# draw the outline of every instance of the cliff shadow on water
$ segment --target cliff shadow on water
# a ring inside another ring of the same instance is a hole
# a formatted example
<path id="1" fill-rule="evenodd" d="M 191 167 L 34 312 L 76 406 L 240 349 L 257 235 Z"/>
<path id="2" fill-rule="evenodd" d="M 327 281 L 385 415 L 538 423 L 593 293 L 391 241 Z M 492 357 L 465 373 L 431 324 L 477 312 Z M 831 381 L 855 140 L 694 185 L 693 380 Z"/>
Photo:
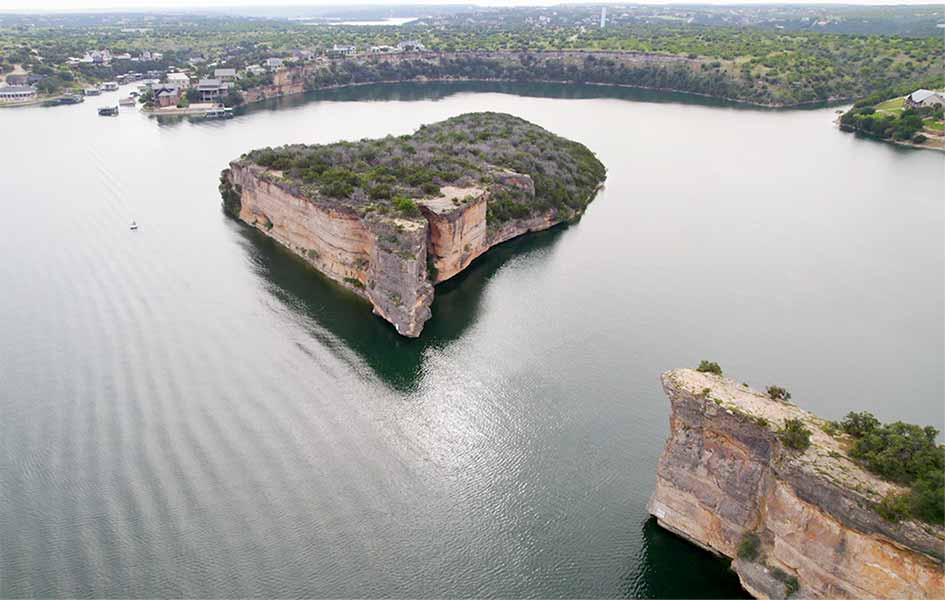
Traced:
<path id="1" fill-rule="evenodd" d="M 731 569 L 729 560 L 698 547 L 659 526 L 655 518 L 649 518 L 642 523 L 641 532 L 643 543 L 638 555 L 629 560 L 626 570 L 620 581 L 621 596 L 625 598 L 753 598 L 742 587 L 737 576 Z"/>
<path id="2" fill-rule="evenodd" d="M 436 286 L 431 318 L 419 338 L 407 338 L 398 334 L 390 323 L 373 314 L 370 303 L 332 281 L 275 241 L 246 226 L 238 226 L 259 275 L 271 284 L 268 289 L 279 301 L 315 326 L 309 329 L 310 334 L 328 349 L 334 349 L 339 341 L 363 359 L 382 381 L 396 389 L 407 392 L 415 390 L 420 380 L 425 352 L 429 348 L 442 347 L 457 339 L 477 319 L 483 294 L 491 279 L 512 259 L 530 255 L 535 256 L 552 247 L 564 234 L 569 225 L 564 223 L 542 232 L 524 235 L 494 247 L 471 263 L 467 268 L 452 278 Z"/>

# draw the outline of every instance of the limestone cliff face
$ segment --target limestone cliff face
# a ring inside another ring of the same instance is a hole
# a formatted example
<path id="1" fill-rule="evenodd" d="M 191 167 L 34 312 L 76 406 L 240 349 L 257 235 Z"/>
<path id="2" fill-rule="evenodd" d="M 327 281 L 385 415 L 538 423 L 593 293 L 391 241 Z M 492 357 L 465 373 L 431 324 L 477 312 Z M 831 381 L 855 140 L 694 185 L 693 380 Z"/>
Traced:
<path id="1" fill-rule="evenodd" d="M 279 183 L 277 176 L 255 165 L 243 165 L 235 161 L 223 175 L 239 198 L 231 213 L 287 247 L 324 274 L 372 303 L 375 313 L 392 323 L 400 334 L 411 337 L 419 336 L 425 321 L 430 318 L 433 290 L 427 277 L 426 254 L 426 224 L 412 220 L 363 216 L 351 208 L 340 204 L 318 203 L 294 193 L 292 189 Z"/>
<path id="2" fill-rule="evenodd" d="M 443 187 L 440 197 L 418 200 L 423 219 L 405 219 L 365 212 L 336 202 L 318 202 L 305 197 L 281 180 L 280 173 L 235 160 L 223 174 L 224 204 L 231 214 L 281 243 L 327 276 L 371 302 L 375 313 L 393 324 L 400 335 L 416 338 L 431 315 L 430 307 L 434 297 L 433 285 L 456 275 L 491 247 L 528 232 L 544 230 L 561 222 L 563 217 L 553 210 L 523 219 L 512 219 L 490 229 L 487 222 L 488 191 L 478 188 Z M 534 186 L 529 176 L 509 172 L 496 173 L 496 181 L 519 188 L 534 197 Z"/>
<path id="3" fill-rule="evenodd" d="M 663 386 L 672 403 L 671 434 L 659 463 L 656 488 L 648 508 L 662 526 L 710 550 L 736 559 L 742 536 L 755 533 L 760 541 L 760 556 L 753 560 L 734 560 L 733 565 L 747 591 L 760 598 L 785 598 L 790 591 L 783 581 L 795 577 L 799 587 L 793 597 L 856 598 L 942 598 L 945 593 L 942 558 L 945 535 L 943 528 L 910 521 L 888 523 L 875 510 L 876 503 L 895 486 L 866 472 L 845 455 L 842 440 L 834 439 L 820 428 L 825 422 L 793 405 L 776 401 L 725 378 L 689 370 L 676 370 L 663 375 Z M 786 419 L 802 419 L 812 432 L 811 447 L 803 451 L 784 448 L 775 432 Z"/>

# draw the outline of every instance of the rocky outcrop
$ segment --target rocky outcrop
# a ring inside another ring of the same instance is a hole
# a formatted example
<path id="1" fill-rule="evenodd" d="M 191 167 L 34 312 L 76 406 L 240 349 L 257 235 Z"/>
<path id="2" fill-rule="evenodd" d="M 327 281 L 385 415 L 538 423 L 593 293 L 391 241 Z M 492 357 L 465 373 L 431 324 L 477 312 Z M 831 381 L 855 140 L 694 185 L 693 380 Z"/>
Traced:
<path id="1" fill-rule="evenodd" d="M 391 322 L 400 334 L 411 337 L 419 336 L 425 321 L 430 318 L 433 290 L 427 275 L 426 251 L 427 245 L 427 229 L 425 223 L 414 220 L 363 214 L 348 206 L 336 203 L 319 203 L 298 194 L 290 186 L 280 183 L 278 174 L 255 165 L 234 162 L 223 175 L 224 201 L 226 207 L 227 194 L 236 194 L 230 213 L 279 242 L 324 274 L 372 303 L 374 313 Z"/>
<path id="2" fill-rule="evenodd" d="M 221 188 L 225 207 L 230 214 L 279 242 L 325 275 L 369 301 L 374 306 L 374 313 L 391 322 L 401 336 L 418 337 L 430 315 L 434 296 L 433 285 L 456 275 L 491 247 L 525 233 L 547 229 L 575 215 L 564 215 L 553 209 L 527 218 L 509 220 L 490 228 L 487 221 L 488 191 L 477 187 L 444 187 L 439 196 L 417 200 L 423 218 L 413 219 L 365 210 L 329 200 L 320 202 L 300 193 L 281 178 L 281 173 L 250 163 L 235 160 L 222 175 Z M 496 179 L 534 196 L 534 185 L 529 176 L 504 171 L 496 174 Z"/>
<path id="3" fill-rule="evenodd" d="M 732 563 L 746 590 L 758 598 L 810 597 L 839 598 L 941 598 L 945 592 L 943 576 L 945 529 L 913 521 L 887 522 L 874 510 L 878 502 L 897 487 L 870 474 L 845 455 L 845 440 L 832 437 L 823 431 L 824 421 L 792 404 L 773 400 L 731 380 L 691 370 L 677 370 L 663 374 L 663 386 L 671 402 L 670 436 L 659 463 L 656 488 L 648 508 L 660 525 L 711 551 L 736 559 L 740 544 L 757 544 L 757 554 L 750 551 Z M 812 433 L 811 446 L 803 451 L 784 447 L 776 432 L 789 419 L 800 419 Z"/>

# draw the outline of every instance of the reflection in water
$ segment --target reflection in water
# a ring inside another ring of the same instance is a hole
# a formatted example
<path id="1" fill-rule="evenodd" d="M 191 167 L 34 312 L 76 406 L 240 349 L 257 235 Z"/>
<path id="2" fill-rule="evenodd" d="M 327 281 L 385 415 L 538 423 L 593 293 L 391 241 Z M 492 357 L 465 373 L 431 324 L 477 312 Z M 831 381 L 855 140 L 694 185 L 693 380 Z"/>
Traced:
<path id="1" fill-rule="evenodd" d="M 758 108 L 719 99 L 680 93 L 664 92 L 635 88 L 585 84 L 474 81 L 433 82 L 377 83 L 314 91 L 307 93 L 274 98 L 243 107 L 237 110 L 243 114 L 259 111 L 271 111 L 300 106 L 315 101 L 385 101 L 406 101 L 439 100 L 461 93 L 500 93 L 526 97 L 562 99 L 618 99 L 652 103 L 681 103 L 689 105 L 742 107 L 757 110 Z"/>
<path id="2" fill-rule="evenodd" d="M 741 587 L 737 578 L 731 570 L 728 560 L 708 552 L 693 551 L 693 545 L 659 526 L 655 518 L 648 518 L 642 525 L 643 542 L 639 556 L 631 557 L 620 587 L 623 596 L 627 598 L 752 598 Z"/>
<path id="3" fill-rule="evenodd" d="M 527 256 L 535 258 L 561 238 L 567 224 L 536 234 L 527 234 L 493 248 L 475 261 L 464 271 L 437 286 L 431 319 L 427 322 L 420 338 L 413 339 L 400 336 L 388 322 L 372 314 L 370 304 L 323 275 L 275 241 L 248 227 L 240 225 L 247 249 L 251 253 L 259 275 L 269 281 L 271 293 L 305 320 L 316 323 L 310 333 L 328 347 L 333 347 L 338 339 L 362 357 L 381 379 L 396 389 L 410 391 L 416 389 L 422 369 L 422 362 L 427 348 L 442 347 L 456 339 L 475 321 L 484 289 L 493 276 L 512 258 Z"/>

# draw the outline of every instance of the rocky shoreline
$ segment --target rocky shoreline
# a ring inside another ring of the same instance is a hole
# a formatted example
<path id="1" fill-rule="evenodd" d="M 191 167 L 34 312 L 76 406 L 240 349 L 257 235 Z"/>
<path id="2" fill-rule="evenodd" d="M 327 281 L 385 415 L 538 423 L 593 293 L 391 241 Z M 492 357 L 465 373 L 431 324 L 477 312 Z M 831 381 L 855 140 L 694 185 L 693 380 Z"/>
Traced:
<path id="1" fill-rule="evenodd" d="M 825 421 L 790 403 L 774 400 L 737 382 L 713 374 L 681 369 L 663 374 L 663 387 L 671 403 L 670 435 L 659 463 L 656 487 L 648 509 L 663 527 L 707 549 L 733 559 L 732 565 L 746 590 L 757 598 L 931 598 L 940 597 L 945 586 L 943 575 L 945 528 L 914 520 L 888 521 L 875 510 L 885 495 L 900 488 L 868 472 L 847 456 L 845 440 L 824 432 Z M 809 447 L 800 451 L 786 447 L 775 431 L 794 418 L 805 424 L 812 433 Z M 739 550 L 747 544 L 753 547 L 750 554 Z"/>

